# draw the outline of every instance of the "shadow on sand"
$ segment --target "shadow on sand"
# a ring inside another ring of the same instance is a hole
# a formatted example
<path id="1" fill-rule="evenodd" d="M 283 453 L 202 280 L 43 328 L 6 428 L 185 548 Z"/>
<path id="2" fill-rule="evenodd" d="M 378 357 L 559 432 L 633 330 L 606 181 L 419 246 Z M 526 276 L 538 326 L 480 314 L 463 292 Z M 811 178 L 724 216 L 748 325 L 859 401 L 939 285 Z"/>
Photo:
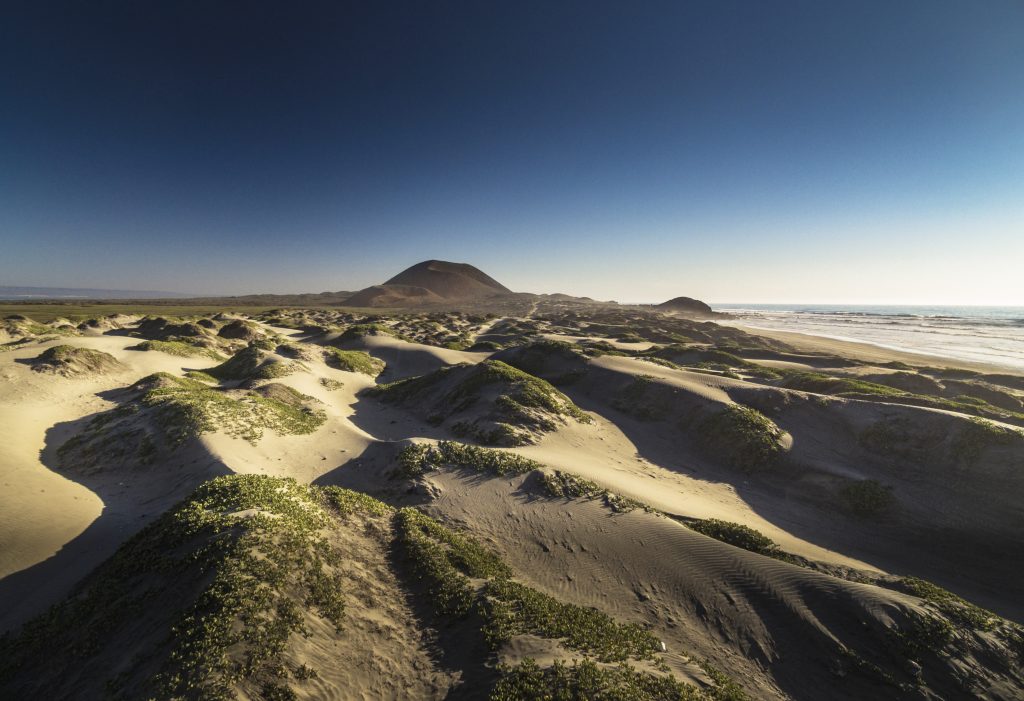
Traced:
<path id="1" fill-rule="evenodd" d="M 223 463 L 209 453 L 201 443 L 194 441 L 175 450 L 148 465 L 134 464 L 113 468 L 89 469 L 63 463 L 57 451 L 67 440 L 83 431 L 98 413 L 72 421 L 58 423 L 47 430 L 40 461 L 50 470 L 85 487 L 96 495 L 104 505 L 101 513 L 82 533 L 63 545 L 57 553 L 43 561 L 0 579 L 0 631 L 15 628 L 66 596 L 77 582 L 87 575 L 129 538 L 195 489 L 202 482 L 231 472 Z M 129 396 L 126 389 L 115 389 L 96 395 L 120 403 Z"/>

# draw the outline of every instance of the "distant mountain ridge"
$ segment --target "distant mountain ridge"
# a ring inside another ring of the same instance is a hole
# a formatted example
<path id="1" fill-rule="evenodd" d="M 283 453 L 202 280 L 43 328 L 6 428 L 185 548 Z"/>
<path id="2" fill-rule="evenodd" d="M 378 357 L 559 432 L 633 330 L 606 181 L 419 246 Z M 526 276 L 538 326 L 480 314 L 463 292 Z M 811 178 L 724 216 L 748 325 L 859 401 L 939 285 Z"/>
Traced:
<path id="1" fill-rule="evenodd" d="M 0 286 L 0 300 L 65 299 L 81 299 L 85 300 L 102 299 L 150 299 L 187 298 L 193 295 L 186 293 L 159 291 L 133 290 L 121 290 L 85 288 L 38 287 L 28 286 Z"/>

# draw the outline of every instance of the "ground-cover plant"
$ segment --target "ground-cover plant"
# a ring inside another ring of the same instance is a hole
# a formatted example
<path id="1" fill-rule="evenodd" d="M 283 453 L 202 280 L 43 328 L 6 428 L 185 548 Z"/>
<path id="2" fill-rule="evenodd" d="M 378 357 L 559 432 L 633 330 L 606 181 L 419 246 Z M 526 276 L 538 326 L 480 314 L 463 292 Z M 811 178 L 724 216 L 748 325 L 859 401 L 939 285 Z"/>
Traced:
<path id="1" fill-rule="evenodd" d="M 647 511 L 651 511 L 650 507 L 632 499 L 611 492 L 592 481 L 561 471 L 556 470 L 551 472 L 539 472 L 539 483 L 546 494 L 555 498 L 571 499 L 575 498 L 594 499 L 601 499 L 605 505 L 614 511 L 626 513 L 641 508 Z"/>
<path id="2" fill-rule="evenodd" d="M 1010 445 L 1015 442 L 1024 442 L 1024 434 L 1018 431 L 997 425 L 984 419 L 976 418 L 965 423 L 955 437 L 951 447 L 951 454 L 957 462 L 970 465 L 976 462 L 984 451 L 991 447 L 1002 445 Z"/>
<path id="3" fill-rule="evenodd" d="M 147 340 L 135 345 L 127 347 L 127 350 L 156 351 L 182 357 L 205 357 L 222 362 L 225 357 L 213 349 L 184 341 L 171 341 Z"/>
<path id="4" fill-rule="evenodd" d="M 607 701 L 705 701 L 717 697 L 705 694 L 695 687 L 681 682 L 670 676 L 660 676 L 637 670 L 626 663 L 611 667 L 599 665 L 589 659 L 573 660 L 571 665 L 556 660 L 550 667 L 540 667 L 532 658 L 526 658 L 517 665 L 503 669 L 501 677 L 489 696 L 490 701 L 590 701 L 596 699 Z"/>
<path id="5" fill-rule="evenodd" d="M 530 634 L 542 637 L 560 639 L 566 647 L 596 656 L 602 662 L 624 661 L 629 658 L 648 659 L 661 650 L 661 641 L 644 628 L 634 624 L 620 624 L 606 614 L 595 609 L 562 603 L 551 597 L 510 579 L 491 579 L 485 587 L 487 619 L 484 629 L 485 637 L 492 646 L 498 647 L 517 635 Z"/>
<path id="6" fill-rule="evenodd" d="M 501 445 L 521 445 L 535 441 L 534 432 L 552 431 L 557 428 L 557 421 L 570 419 L 589 424 L 593 419 L 549 383 L 502 362 L 488 360 L 475 365 L 462 364 L 443 368 L 423 376 L 405 379 L 371 388 L 367 393 L 388 402 L 416 404 L 428 422 L 438 426 L 450 417 L 459 415 L 480 403 L 475 415 L 452 422 L 450 429 L 457 435 L 471 436 L 483 443 Z"/>
<path id="7" fill-rule="evenodd" d="M 845 509 L 855 515 L 863 517 L 878 516 L 890 510 L 895 505 L 895 498 L 892 493 L 892 489 L 874 480 L 869 479 L 851 482 L 842 487 L 839 491 L 840 502 Z"/>
<path id="8" fill-rule="evenodd" d="M 778 559 L 786 559 L 786 556 L 776 543 L 758 531 L 742 524 L 716 519 L 701 519 L 687 522 L 686 525 L 693 530 L 726 543 L 746 550 Z"/>
<path id="9" fill-rule="evenodd" d="M 48 348 L 34 359 L 26 361 L 34 371 L 57 374 L 69 377 L 92 374 L 100 374 L 124 369 L 123 365 L 113 356 L 105 352 L 67 345 L 59 345 Z"/>
<path id="10" fill-rule="evenodd" d="M 611 400 L 611 405 L 618 410 L 645 421 L 654 421 L 664 419 L 671 411 L 671 404 L 665 394 L 665 389 L 655 384 L 656 378 L 650 375 L 641 374 L 633 376 L 632 380 L 625 388 L 614 395 Z"/>
<path id="11" fill-rule="evenodd" d="M 278 689 L 282 693 L 316 673 L 310 667 L 289 665 L 285 653 L 290 638 L 308 635 L 307 622 L 314 614 L 340 630 L 344 623 L 345 593 L 338 569 L 340 558 L 323 533 L 335 522 L 312 488 L 287 479 L 250 475 L 234 475 L 215 479 L 199 487 L 190 497 L 129 540 L 81 586 L 77 594 L 26 625 L 19 635 L 0 639 L 0 677 L 43 658 L 70 665 L 118 635 L 128 635 L 140 645 L 133 666 L 107 680 L 106 688 L 111 697 L 234 699 L 239 685 Z M 151 626 L 145 637 L 133 635 L 139 618 Z"/>
<path id="12" fill-rule="evenodd" d="M 379 516 L 386 516 L 394 513 L 395 509 L 389 505 L 363 493 L 335 486 L 328 486 L 317 489 L 319 494 L 327 504 L 341 516 L 347 516 L 354 513 L 361 513 Z"/>
<path id="13" fill-rule="evenodd" d="M 543 467 L 541 463 L 509 452 L 469 445 L 452 441 L 442 441 L 435 445 L 425 444 L 416 444 L 405 447 L 398 455 L 399 471 L 403 477 L 416 477 L 430 471 L 441 468 L 468 469 L 483 473 L 488 473 L 498 476 L 513 474 L 524 474 Z"/>
<path id="14" fill-rule="evenodd" d="M 326 389 L 330 391 L 336 391 L 341 389 L 344 387 L 344 383 L 341 382 L 332 378 L 323 377 L 319 379 L 319 383 Z"/>
<path id="15" fill-rule="evenodd" d="M 383 324 L 374 322 L 362 323 L 349 326 L 342 332 L 338 339 L 340 341 L 353 340 L 369 335 L 395 335 L 389 327 Z"/>
<path id="16" fill-rule="evenodd" d="M 472 540 L 458 535 L 412 508 L 404 508 L 397 511 L 395 520 L 397 540 L 411 564 L 416 577 L 425 584 L 427 592 L 437 614 L 458 617 L 469 613 L 475 603 L 475 593 L 467 574 L 483 577 L 491 573 L 505 572 L 503 563 Z"/>
<path id="17" fill-rule="evenodd" d="M 326 414 L 316 406 L 316 400 L 281 384 L 267 384 L 255 390 L 224 390 L 195 379 L 178 377 L 167 373 L 157 373 L 141 379 L 129 388 L 130 398 L 118 407 L 95 416 L 84 429 L 62 445 L 58 452 L 63 461 L 81 466 L 135 458 L 148 463 L 159 447 L 171 449 L 203 434 L 218 431 L 255 443 L 267 429 L 282 435 L 312 433 L 326 420 Z"/>
<path id="18" fill-rule="evenodd" d="M 272 379 L 288 375 L 304 368 L 302 364 L 296 361 L 282 361 L 270 355 L 267 351 L 277 347 L 275 342 L 269 342 L 262 344 L 258 341 L 251 343 L 221 364 L 204 370 L 208 374 L 220 380 L 259 380 Z"/>
<path id="19" fill-rule="evenodd" d="M 901 397 L 907 395 L 907 392 L 888 386 L 849 377 L 839 377 L 813 372 L 796 372 L 788 374 L 782 384 L 787 388 L 810 392 L 840 396 L 858 396 Z"/>
<path id="20" fill-rule="evenodd" d="M 343 350 L 329 346 L 324 348 L 327 364 L 344 371 L 361 373 L 375 377 L 383 371 L 385 364 L 382 360 L 376 358 L 363 351 Z"/>
<path id="21" fill-rule="evenodd" d="M 897 589 L 921 598 L 932 604 L 950 620 L 962 626 L 979 630 L 993 630 L 1001 620 L 995 614 L 965 600 L 953 593 L 925 580 L 915 577 L 903 577 L 896 584 Z"/>
<path id="22" fill-rule="evenodd" d="M 729 405 L 706 418 L 697 428 L 697 443 L 706 454 L 715 459 L 722 460 L 729 465 L 747 472 L 755 472 L 773 467 L 782 456 L 781 440 L 784 433 L 774 422 L 753 408 L 735 404 Z"/>

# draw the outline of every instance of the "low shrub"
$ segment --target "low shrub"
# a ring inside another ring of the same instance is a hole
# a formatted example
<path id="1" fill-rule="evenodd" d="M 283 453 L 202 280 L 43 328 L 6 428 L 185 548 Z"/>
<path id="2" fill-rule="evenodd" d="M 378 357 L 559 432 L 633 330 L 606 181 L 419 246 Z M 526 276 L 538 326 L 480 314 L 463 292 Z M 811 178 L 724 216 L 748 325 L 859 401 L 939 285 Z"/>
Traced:
<path id="1" fill-rule="evenodd" d="M 698 428 L 698 444 L 709 457 L 720 460 L 731 466 L 747 472 L 753 472 L 773 467 L 779 460 L 782 454 L 781 440 L 784 434 L 776 424 L 755 409 L 741 405 L 730 405 L 706 418 Z"/>

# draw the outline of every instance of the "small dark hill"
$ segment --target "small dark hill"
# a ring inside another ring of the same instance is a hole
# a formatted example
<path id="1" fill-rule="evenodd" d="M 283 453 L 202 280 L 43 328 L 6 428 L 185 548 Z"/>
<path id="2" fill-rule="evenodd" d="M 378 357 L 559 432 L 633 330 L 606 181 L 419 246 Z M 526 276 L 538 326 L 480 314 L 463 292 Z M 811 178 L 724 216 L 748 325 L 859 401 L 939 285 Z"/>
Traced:
<path id="1" fill-rule="evenodd" d="M 345 302 L 348 306 L 369 307 L 403 306 L 436 303 L 454 300 L 471 300 L 512 293 L 510 290 L 472 265 L 433 260 L 429 260 L 410 267 L 384 283 L 366 288 L 355 294 Z"/>
<path id="2" fill-rule="evenodd" d="M 700 316 L 713 316 L 715 315 L 710 306 L 699 300 L 683 296 L 679 296 L 657 305 L 654 308 L 660 311 Z"/>

